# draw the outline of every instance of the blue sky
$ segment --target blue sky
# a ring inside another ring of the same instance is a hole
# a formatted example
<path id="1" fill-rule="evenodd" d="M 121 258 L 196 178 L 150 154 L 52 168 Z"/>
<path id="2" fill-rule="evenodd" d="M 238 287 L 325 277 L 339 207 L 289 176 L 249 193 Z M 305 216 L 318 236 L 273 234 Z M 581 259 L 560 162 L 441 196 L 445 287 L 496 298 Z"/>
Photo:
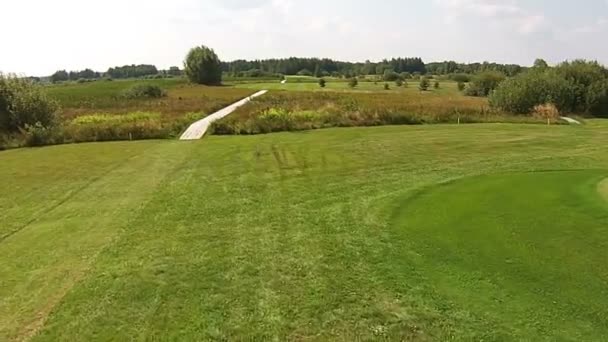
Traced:
<path id="1" fill-rule="evenodd" d="M 608 65 L 608 0 L 553 1 L 547 0 L 428 0 L 424 1 L 390 0 L 367 1 L 357 0 L 146 0 L 2 0 L 0 6 L 3 50 L 0 54 L 0 71 L 36 75 L 47 75 L 58 69 L 79 70 L 87 67 L 102 71 L 111 66 L 136 63 L 151 63 L 163 68 L 173 65 L 180 65 L 189 48 L 200 43 L 213 47 L 223 60 L 297 56 L 326 57 L 343 60 L 360 61 L 402 56 L 420 56 L 427 62 L 451 59 L 463 62 L 492 61 L 530 65 L 538 56 L 552 63 L 577 58 L 596 59 Z"/>

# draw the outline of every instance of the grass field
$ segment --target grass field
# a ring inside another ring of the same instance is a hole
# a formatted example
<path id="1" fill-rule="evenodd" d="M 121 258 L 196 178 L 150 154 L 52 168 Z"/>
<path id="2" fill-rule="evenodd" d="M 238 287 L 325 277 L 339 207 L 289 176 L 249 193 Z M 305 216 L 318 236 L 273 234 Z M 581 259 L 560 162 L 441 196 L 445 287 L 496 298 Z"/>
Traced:
<path id="1" fill-rule="evenodd" d="M 0 182 L 0 340 L 71 341 L 110 340 L 459 340 L 599 341 L 608 336 L 608 311 L 606 251 L 608 204 L 601 196 L 606 196 L 608 123 L 591 120 L 581 127 L 501 124 L 408 126 L 339 129 L 238 137 L 211 136 L 200 142 L 154 141 L 71 145 L 0 152 Z"/>
<path id="2" fill-rule="evenodd" d="M 215 123 L 212 131 L 216 134 L 253 134 L 286 131 L 294 131 L 333 127 L 369 126 L 415 124 L 502 122 L 533 123 L 545 123 L 544 120 L 532 116 L 514 115 L 493 110 L 488 105 L 487 98 L 470 97 L 445 89 L 424 92 L 417 91 L 377 91 L 373 92 L 355 91 L 316 91 L 274 90 L 263 96 L 255 99 L 249 104 L 240 108 L 229 116 Z"/>
<path id="3" fill-rule="evenodd" d="M 64 119 L 70 119 L 85 114 L 97 114 L 101 113 L 116 114 L 123 114 L 136 111 L 149 111 L 161 113 L 164 117 L 173 118 L 180 117 L 187 113 L 197 112 L 208 114 L 212 113 L 251 94 L 250 90 L 227 87 L 208 87 L 188 84 L 184 78 L 175 78 L 171 79 L 143 80 L 136 79 L 107 81 L 102 80 L 88 83 L 71 83 L 55 85 L 46 87 L 49 96 L 58 100 L 62 108 L 61 115 Z M 167 91 L 167 97 L 158 99 L 126 99 L 120 97 L 123 91 L 135 85 L 141 83 L 156 85 Z"/>
<path id="4" fill-rule="evenodd" d="M 393 82 L 388 82 L 380 81 L 376 82 L 366 81 L 360 81 L 355 88 L 351 88 L 348 84 L 347 80 L 326 78 L 327 83 L 325 88 L 321 88 L 318 84 L 318 79 L 307 79 L 299 81 L 288 78 L 287 83 L 283 84 L 279 81 L 253 83 L 249 82 L 245 83 L 234 83 L 233 85 L 238 88 L 253 89 L 283 90 L 302 91 L 361 92 L 378 92 L 416 94 L 421 92 L 418 90 L 419 80 L 408 80 L 406 86 L 399 87 Z M 431 80 L 431 86 L 428 91 L 431 93 L 449 95 L 461 95 L 457 87 L 457 83 L 453 81 L 440 81 L 440 89 L 433 89 L 434 80 Z M 385 83 L 389 84 L 390 89 L 385 91 L 384 87 Z"/>

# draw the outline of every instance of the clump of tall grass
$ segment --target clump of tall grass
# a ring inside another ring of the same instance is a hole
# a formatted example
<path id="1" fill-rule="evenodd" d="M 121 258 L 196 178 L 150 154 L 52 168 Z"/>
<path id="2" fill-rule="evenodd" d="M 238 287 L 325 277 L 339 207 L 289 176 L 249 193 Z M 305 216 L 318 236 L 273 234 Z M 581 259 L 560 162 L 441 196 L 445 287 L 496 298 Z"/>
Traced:
<path id="1" fill-rule="evenodd" d="M 159 113 L 142 112 L 133 112 L 135 113 L 121 114 L 123 115 L 107 114 L 97 114 L 83 115 L 76 118 L 71 121 L 71 124 L 76 125 L 92 125 L 109 123 L 110 124 L 121 124 L 137 122 L 154 121 L 160 120 L 161 116 Z"/>
<path id="2" fill-rule="evenodd" d="M 40 124 L 28 125 L 19 132 L 12 134 L 4 134 L 0 132 L 0 149 L 14 148 L 22 146 L 38 146 L 71 143 L 107 141 L 155 139 L 165 139 L 178 137 L 191 123 L 203 118 L 206 114 L 199 112 L 192 112 L 178 117 L 167 117 L 155 112 L 134 112 L 125 114 L 99 114 L 83 115 L 74 119 L 52 126 L 47 127 Z"/>
<path id="3" fill-rule="evenodd" d="M 163 89 L 156 85 L 150 84 L 137 84 L 127 89 L 122 92 L 122 97 L 129 99 L 160 98 L 164 97 L 168 94 Z"/>
<path id="4" fill-rule="evenodd" d="M 542 122 L 537 118 L 516 116 L 490 109 L 485 99 L 469 98 L 463 96 L 453 97 L 426 95 L 412 95 L 408 97 L 400 94 L 357 94 L 284 92 L 282 93 L 272 93 L 256 99 L 246 106 L 240 108 L 233 114 L 212 124 L 212 133 L 217 134 L 255 134 L 285 131 L 294 131 L 333 127 L 340 127 L 453 123 L 502 122 Z"/>

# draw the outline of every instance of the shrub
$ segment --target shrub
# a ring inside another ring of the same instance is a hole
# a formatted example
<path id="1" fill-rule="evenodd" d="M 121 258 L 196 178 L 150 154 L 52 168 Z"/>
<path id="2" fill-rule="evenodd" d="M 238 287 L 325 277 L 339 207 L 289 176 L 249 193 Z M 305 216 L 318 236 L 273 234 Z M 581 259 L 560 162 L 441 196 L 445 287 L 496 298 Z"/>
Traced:
<path id="1" fill-rule="evenodd" d="M 588 89 L 585 97 L 586 103 L 585 102 L 587 114 L 588 113 L 597 117 L 608 117 L 608 80 L 594 82 Z"/>
<path id="2" fill-rule="evenodd" d="M 498 87 L 490 99 L 490 103 L 493 107 L 520 114 L 530 113 L 535 106 L 553 102 L 558 110 L 567 113 L 571 112 L 599 116 L 606 116 L 608 111 L 608 71 L 595 62 L 576 61 L 569 63 L 563 63 L 554 68 L 534 68 L 527 72 L 506 81 Z"/>
<path id="3" fill-rule="evenodd" d="M 38 124 L 44 127 L 52 126 L 56 120 L 56 113 L 59 108 L 57 102 L 47 97 L 42 88 L 26 79 L 13 76 L 5 76 L 0 73 L 0 132 L 11 133 L 17 132 L 26 128 L 27 125 L 32 126 Z"/>
<path id="4" fill-rule="evenodd" d="M 439 81 L 436 81 L 434 84 L 434 88 L 437 89 L 441 88 L 440 87 L 440 85 Z"/>
<path id="5" fill-rule="evenodd" d="M 348 82 L 349 87 L 353 88 L 357 87 L 358 83 L 358 81 L 356 77 L 352 77 L 354 78 L 350 78 Z"/>
<path id="6" fill-rule="evenodd" d="M 400 75 L 393 71 L 389 70 L 385 70 L 384 74 L 383 75 L 383 80 L 386 81 L 392 82 L 397 80 L 400 79 Z"/>
<path id="7" fill-rule="evenodd" d="M 575 60 L 571 62 L 565 62 L 552 69 L 558 76 L 563 78 L 571 84 L 571 90 L 574 94 L 573 101 L 569 106 L 571 111 L 584 113 L 599 116 L 606 115 L 607 108 L 601 104 L 605 101 L 605 91 L 605 83 L 608 78 L 608 70 L 594 61 Z"/>
<path id="8" fill-rule="evenodd" d="M 536 117 L 547 120 L 547 123 L 555 122 L 560 119 L 560 115 L 559 111 L 555 105 L 551 103 L 544 104 L 538 105 L 534 107 L 532 114 Z"/>
<path id="9" fill-rule="evenodd" d="M 156 98 L 160 98 L 166 96 L 166 92 L 157 85 L 145 84 L 137 84 L 127 89 L 122 93 L 122 97 L 129 99 Z"/>
<path id="10" fill-rule="evenodd" d="M 396 86 L 398 87 L 402 87 L 404 83 L 404 81 L 400 79 L 397 79 L 395 82 Z"/>
<path id="11" fill-rule="evenodd" d="M 205 46 L 200 46 L 192 49 L 189 52 L 184 63 L 184 71 L 190 81 L 198 84 L 213 85 L 217 85 L 221 84 L 222 76 L 221 63 L 215 51 Z"/>
<path id="12" fill-rule="evenodd" d="M 385 83 L 384 86 L 384 90 L 390 90 L 390 87 L 388 83 Z"/>
<path id="13" fill-rule="evenodd" d="M 463 82 L 458 82 L 457 86 L 459 91 L 461 91 L 461 92 L 465 90 L 466 86 L 467 85 Z"/>
<path id="14" fill-rule="evenodd" d="M 325 79 L 321 78 L 322 79 L 319 79 L 318 83 L 321 88 L 325 88 L 326 87 L 326 83 Z"/>
<path id="15" fill-rule="evenodd" d="M 449 80 L 450 79 L 457 82 L 467 83 L 471 81 L 471 76 L 467 74 L 452 74 L 449 76 Z"/>
<path id="16" fill-rule="evenodd" d="M 63 142 L 61 135 L 56 127 L 46 127 L 38 122 L 33 125 L 26 125 L 24 131 L 25 141 L 25 145 L 31 147 L 43 146 L 48 145 L 59 144 Z"/>
<path id="17" fill-rule="evenodd" d="M 472 82 L 466 92 L 466 95 L 470 96 L 474 96 L 483 97 L 488 96 L 491 92 L 497 88 L 499 84 L 505 80 L 505 75 L 499 72 L 491 71 L 483 72 L 477 75 L 473 78 Z"/>
<path id="18" fill-rule="evenodd" d="M 419 86 L 419 90 L 422 91 L 427 91 L 430 85 L 430 82 L 428 78 L 426 77 L 422 77 L 420 80 Z"/>
<path id="19" fill-rule="evenodd" d="M 403 72 L 400 74 L 400 78 L 404 80 L 410 79 L 413 76 L 408 72 Z"/>

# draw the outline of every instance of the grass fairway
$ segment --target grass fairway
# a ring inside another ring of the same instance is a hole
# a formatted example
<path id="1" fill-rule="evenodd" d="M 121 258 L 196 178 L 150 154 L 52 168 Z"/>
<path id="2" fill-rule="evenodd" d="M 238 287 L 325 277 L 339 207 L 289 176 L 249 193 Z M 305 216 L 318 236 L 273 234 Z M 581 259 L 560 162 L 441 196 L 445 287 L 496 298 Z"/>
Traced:
<path id="1" fill-rule="evenodd" d="M 504 174 L 469 178 L 433 188 L 407 200 L 395 215 L 394 231 L 405 248 L 394 259 L 407 261 L 402 276 L 404 280 L 421 277 L 433 283 L 445 302 L 468 312 L 476 312 L 483 321 L 492 322 L 492 339 L 499 337 L 507 340 L 510 336 L 533 336 L 539 333 L 546 336 L 570 336 L 577 340 L 601 340 L 606 333 L 608 294 L 605 284 L 608 274 L 608 266 L 605 262 L 605 252 L 608 245 L 608 204 L 598 191 L 598 185 L 608 175 L 607 171 L 556 171 Z M 416 272 L 408 272 L 414 265 Z"/>
<path id="2" fill-rule="evenodd" d="M 581 127 L 502 124 L 410 126 L 339 129 L 252 136 L 211 136 L 196 142 L 156 141 L 71 145 L 0 152 L 0 182 L 0 340 L 71 341 L 110 340 L 380 340 L 599 340 L 608 335 L 606 283 L 608 279 L 601 252 L 606 250 L 605 222 L 608 204 L 599 199 L 606 171 L 526 173 L 545 170 L 608 170 L 606 122 L 592 121 Z M 515 199 L 517 185 L 528 192 Z"/>

